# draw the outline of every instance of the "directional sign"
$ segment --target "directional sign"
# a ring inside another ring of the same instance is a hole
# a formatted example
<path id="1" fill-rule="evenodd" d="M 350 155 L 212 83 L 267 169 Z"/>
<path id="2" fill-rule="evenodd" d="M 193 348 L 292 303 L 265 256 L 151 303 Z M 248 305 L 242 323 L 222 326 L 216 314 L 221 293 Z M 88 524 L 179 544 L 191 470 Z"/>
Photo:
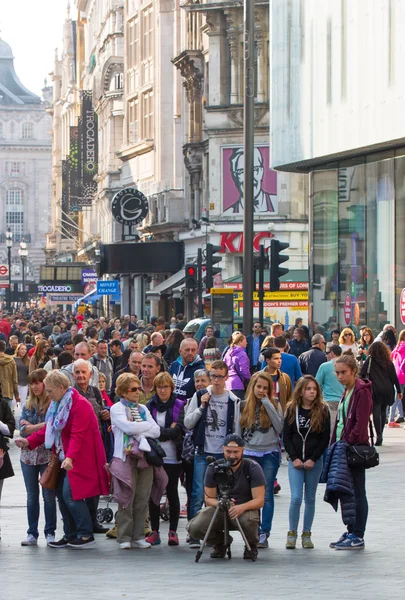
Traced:
<path id="1" fill-rule="evenodd" d="M 120 282 L 116 280 L 113 280 L 109 281 L 97 281 L 97 294 L 100 295 L 116 295 L 116 296 L 120 294 L 119 283 Z"/>
<path id="2" fill-rule="evenodd" d="M 7 277 L 8 275 L 8 266 L 4 264 L 0 264 L 0 277 Z"/>

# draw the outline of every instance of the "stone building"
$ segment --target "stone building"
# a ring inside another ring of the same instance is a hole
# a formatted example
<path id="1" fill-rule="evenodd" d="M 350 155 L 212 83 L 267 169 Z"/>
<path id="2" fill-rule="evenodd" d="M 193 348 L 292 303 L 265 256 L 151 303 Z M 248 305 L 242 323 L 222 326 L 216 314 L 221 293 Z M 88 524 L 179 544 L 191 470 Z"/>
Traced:
<path id="1" fill-rule="evenodd" d="M 10 228 L 13 234 L 12 263 L 12 282 L 20 282 L 22 278 L 21 263 L 18 252 L 20 242 L 24 240 L 27 244 L 28 252 L 28 261 L 25 268 L 26 281 L 39 281 L 39 267 L 44 261 L 45 240 L 48 229 L 48 214 L 50 209 L 51 187 L 51 117 L 45 112 L 53 92 L 45 85 L 43 92 L 44 100 L 25 88 L 19 79 L 14 69 L 14 59 L 12 50 L 6 42 L 0 39 L 0 264 L 7 264 L 7 251 L 5 241 L 6 230 Z"/>

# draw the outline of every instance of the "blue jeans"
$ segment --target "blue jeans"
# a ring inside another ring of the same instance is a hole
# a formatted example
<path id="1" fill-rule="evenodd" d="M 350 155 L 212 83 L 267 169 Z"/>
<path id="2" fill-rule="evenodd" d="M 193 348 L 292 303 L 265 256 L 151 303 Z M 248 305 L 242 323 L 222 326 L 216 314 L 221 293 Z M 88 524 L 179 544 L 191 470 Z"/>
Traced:
<path id="1" fill-rule="evenodd" d="M 40 506 L 39 479 L 46 469 L 47 464 L 39 465 L 29 465 L 21 462 L 21 467 L 27 493 L 27 508 L 28 526 L 27 534 L 32 535 L 37 539 L 39 537 L 38 528 L 38 524 L 40 512 Z M 44 531 L 45 535 L 54 535 L 55 533 L 57 520 L 55 491 L 43 488 L 42 492 L 44 504 L 45 523 L 45 527 Z"/>
<path id="2" fill-rule="evenodd" d="M 266 481 L 265 498 L 264 505 L 262 510 L 260 532 L 265 533 L 269 535 L 271 531 L 272 523 L 274 512 L 274 483 L 276 479 L 280 463 L 280 452 L 267 454 L 262 457 L 251 456 L 247 455 L 246 458 L 252 459 L 262 467 Z"/>
<path id="3" fill-rule="evenodd" d="M 316 492 L 323 466 L 323 456 L 315 462 L 313 469 L 296 469 L 293 465 L 291 459 L 288 464 L 288 471 L 291 495 L 289 514 L 289 521 L 290 531 L 297 531 L 298 527 L 301 506 L 303 497 L 304 486 L 305 484 L 305 505 L 303 531 L 311 531 L 311 529 L 315 513 L 315 502 Z"/>
<path id="4" fill-rule="evenodd" d="M 396 410 L 398 410 L 398 416 L 403 418 L 404 417 L 402 401 L 398 399 L 397 394 L 395 394 L 395 401 L 393 405 L 390 408 L 389 418 L 389 422 L 393 422 L 395 419 Z"/>
<path id="5" fill-rule="evenodd" d="M 61 469 L 56 492 L 59 504 L 59 508 L 62 515 L 65 539 L 70 540 L 82 537 L 89 537 L 93 535 L 93 524 L 87 504 L 85 500 L 73 500 L 69 480 L 65 470 Z"/>
<path id="6" fill-rule="evenodd" d="M 206 459 L 210 455 L 206 453 L 198 454 L 196 452 L 194 459 L 193 487 L 191 495 L 190 518 L 191 520 L 201 509 L 204 502 L 204 483 L 205 473 L 208 466 Z M 216 460 L 223 459 L 223 454 L 215 454 L 217 455 L 212 455 Z"/>

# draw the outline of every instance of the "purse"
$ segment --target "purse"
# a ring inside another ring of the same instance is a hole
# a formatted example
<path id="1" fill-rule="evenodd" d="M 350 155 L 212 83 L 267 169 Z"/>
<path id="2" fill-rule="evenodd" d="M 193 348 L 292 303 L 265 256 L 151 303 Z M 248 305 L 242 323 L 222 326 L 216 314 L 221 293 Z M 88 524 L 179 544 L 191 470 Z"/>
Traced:
<path id="1" fill-rule="evenodd" d="M 46 469 L 42 475 L 40 479 L 40 483 L 43 488 L 52 490 L 56 490 L 60 469 L 59 453 L 57 454 L 52 453 L 50 461 L 48 464 Z"/>
<path id="2" fill-rule="evenodd" d="M 347 458 L 348 466 L 352 468 L 360 468 L 367 469 L 375 467 L 379 465 L 379 455 L 377 450 L 374 445 L 374 432 L 371 419 L 369 421 L 369 428 L 371 444 L 361 443 L 347 446 Z M 344 428 L 346 423 L 346 417 L 343 403 L 343 408 L 342 412 L 343 416 Z M 369 375 L 369 368 L 367 373 Z"/>
<path id="3" fill-rule="evenodd" d="M 147 462 L 150 466 L 159 467 L 164 464 L 163 459 L 166 455 L 165 451 L 158 442 L 154 439 L 150 438 L 146 438 L 150 446 L 151 450 L 149 451 L 144 451 L 144 456 Z"/>

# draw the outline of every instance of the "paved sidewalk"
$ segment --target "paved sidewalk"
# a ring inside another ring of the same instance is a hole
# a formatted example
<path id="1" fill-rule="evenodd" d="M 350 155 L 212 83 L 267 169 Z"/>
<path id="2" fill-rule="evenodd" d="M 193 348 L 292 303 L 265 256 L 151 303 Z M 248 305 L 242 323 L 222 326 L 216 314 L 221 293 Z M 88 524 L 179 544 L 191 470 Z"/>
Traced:
<path id="1" fill-rule="evenodd" d="M 381 450 L 381 465 L 367 473 L 367 490 L 370 508 L 365 552 L 336 552 L 328 548 L 329 542 L 338 538 L 343 530 L 340 518 L 323 500 L 324 486 L 318 488 L 317 509 L 313 530 L 314 550 L 287 551 L 284 547 L 288 523 L 289 491 L 286 464 L 281 466 L 279 479 L 282 489 L 276 500 L 274 523 L 269 550 L 261 550 L 257 564 L 242 560 L 243 545 L 238 534 L 234 535 L 232 561 L 210 559 L 208 548 L 197 565 L 194 561 L 195 554 L 185 543 L 185 520 L 181 520 L 179 534 L 181 546 L 167 547 L 168 523 L 161 525 L 162 545 L 149 550 L 120 551 L 115 541 L 97 535 L 97 546 L 86 551 L 54 550 L 46 547 L 42 537 L 38 547 L 24 548 L 19 545 L 26 532 L 25 489 L 19 465 L 19 451 L 15 446 L 10 453 L 17 476 L 5 481 L 0 518 L 2 539 L 0 543 L 0 600 L 22 598 L 41 600 L 45 597 L 72 600 L 105 600 L 122 598 L 182 600 L 216 598 L 243 600 L 251 596 L 263 599 L 272 597 L 310 599 L 402 600 L 405 596 L 405 576 L 402 571 L 405 546 L 402 533 L 403 499 L 405 493 L 404 468 L 405 430 L 401 429 L 386 430 L 384 444 Z"/>

